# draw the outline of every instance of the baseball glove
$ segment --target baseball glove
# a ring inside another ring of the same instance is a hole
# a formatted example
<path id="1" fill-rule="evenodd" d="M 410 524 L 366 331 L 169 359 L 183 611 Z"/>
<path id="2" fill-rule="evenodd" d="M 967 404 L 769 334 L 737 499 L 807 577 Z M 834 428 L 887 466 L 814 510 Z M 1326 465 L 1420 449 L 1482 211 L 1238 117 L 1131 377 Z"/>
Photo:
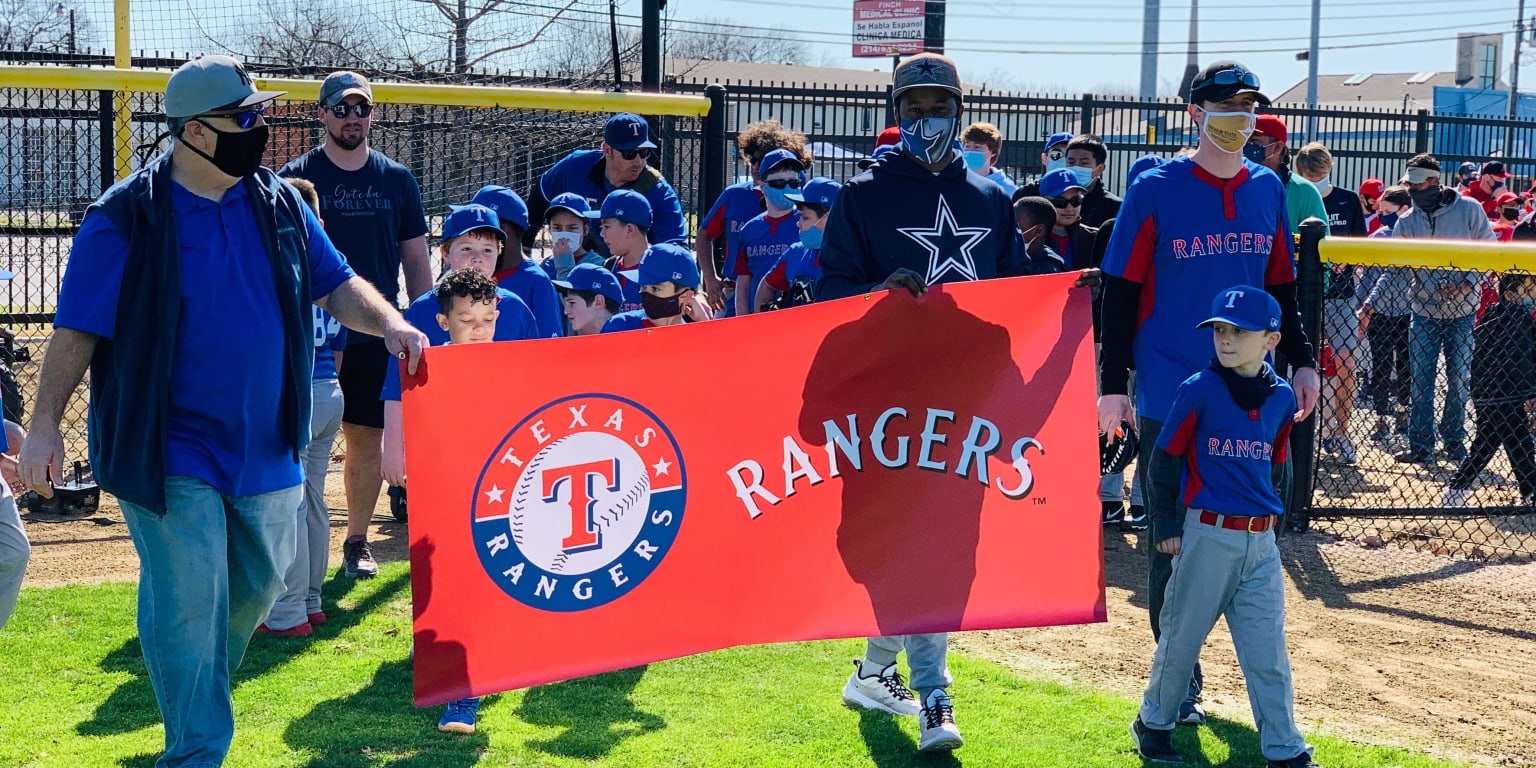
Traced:
<path id="1" fill-rule="evenodd" d="M 1139 453 L 1139 439 L 1134 426 L 1123 420 L 1120 427 L 1112 435 L 1100 434 L 1101 458 L 1101 476 L 1122 472 Z"/>

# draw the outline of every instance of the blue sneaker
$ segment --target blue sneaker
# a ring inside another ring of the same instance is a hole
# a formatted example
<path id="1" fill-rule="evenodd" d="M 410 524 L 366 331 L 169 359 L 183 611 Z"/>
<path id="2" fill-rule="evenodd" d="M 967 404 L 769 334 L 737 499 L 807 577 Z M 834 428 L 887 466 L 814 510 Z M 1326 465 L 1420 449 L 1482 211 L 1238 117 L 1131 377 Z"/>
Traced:
<path id="1" fill-rule="evenodd" d="M 438 731 L 447 733 L 470 734 L 476 732 L 476 721 L 477 711 L 481 700 L 477 697 L 457 700 L 449 703 L 437 725 Z"/>

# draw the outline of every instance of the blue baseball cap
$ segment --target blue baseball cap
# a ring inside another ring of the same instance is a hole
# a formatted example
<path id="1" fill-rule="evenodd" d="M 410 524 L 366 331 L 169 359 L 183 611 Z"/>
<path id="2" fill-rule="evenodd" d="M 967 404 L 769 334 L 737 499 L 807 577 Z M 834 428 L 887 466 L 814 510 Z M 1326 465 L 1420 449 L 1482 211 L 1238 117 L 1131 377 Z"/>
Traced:
<path id="1" fill-rule="evenodd" d="M 605 144 L 614 149 L 624 151 L 642 148 L 657 148 L 649 139 L 649 125 L 642 117 L 629 113 L 619 113 L 610 118 L 605 125 L 603 136 Z"/>
<path id="2" fill-rule="evenodd" d="M 1262 288 L 1246 285 L 1239 285 L 1218 292 L 1212 303 L 1212 316 L 1196 327 L 1204 327 L 1220 321 L 1248 331 L 1260 331 L 1279 332 L 1281 325 L 1281 311 L 1276 299 Z"/>
<path id="3" fill-rule="evenodd" d="M 529 227 L 528 207 L 522 198 L 513 190 L 507 187 L 498 185 L 488 185 L 481 188 L 473 197 L 471 203 L 489 208 L 495 212 L 499 220 L 513 224 L 526 231 Z"/>
<path id="4" fill-rule="evenodd" d="M 1074 188 L 1082 190 L 1086 188 L 1079 182 L 1075 173 L 1066 168 L 1059 168 L 1042 175 L 1039 185 L 1041 196 L 1049 198 L 1059 197 L 1069 190 Z"/>
<path id="5" fill-rule="evenodd" d="M 622 222 L 649 229 L 652 225 L 652 208 L 648 200 L 642 195 L 631 190 L 616 190 L 605 198 L 599 211 L 585 213 L 588 218 L 596 219 L 615 218 Z"/>
<path id="6" fill-rule="evenodd" d="M 1128 170 L 1127 179 L 1127 187 L 1137 179 L 1142 174 L 1147 171 L 1164 165 L 1167 161 L 1161 156 L 1148 154 L 1141 157 L 1134 161 Z"/>
<path id="7" fill-rule="evenodd" d="M 506 237 L 500 227 L 500 220 L 496 212 L 488 206 L 473 203 L 460 206 L 450 205 L 450 213 L 444 222 L 441 237 L 445 240 L 461 236 L 470 231 L 478 229 L 488 229 L 494 231 L 496 237 L 502 241 Z"/>
<path id="8" fill-rule="evenodd" d="M 593 292 L 620 304 L 624 301 L 622 289 L 617 277 L 612 271 L 598 264 L 582 263 L 572 268 L 565 280 L 552 281 L 555 286 L 564 290 L 577 290 Z"/>
<path id="9" fill-rule="evenodd" d="M 764 177 L 777 166 L 788 163 L 793 165 L 796 170 L 802 172 L 806 170 L 805 165 L 795 153 L 789 150 L 780 148 L 772 151 L 765 155 L 759 166 L 758 177 Z"/>
<path id="10" fill-rule="evenodd" d="M 1048 150 L 1052 147 L 1058 144 L 1067 144 L 1073 138 L 1074 134 L 1070 132 L 1058 132 L 1048 137 L 1043 147 L 1044 150 Z"/>
<path id="11" fill-rule="evenodd" d="M 793 202 L 800 203 L 807 203 L 830 207 L 840 191 L 842 185 L 830 178 L 824 177 L 816 177 L 807 182 L 800 190 L 792 190 L 784 196 Z"/>
<path id="12" fill-rule="evenodd" d="M 883 145 L 878 147 L 867 157 L 858 161 L 857 166 L 860 170 L 865 170 L 879 162 L 881 158 L 896 151 L 898 145 Z"/>
<path id="13" fill-rule="evenodd" d="M 642 285 L 655 285 L 665 282 L 674 282 L 686 288 L 698 290 L 701 280 L 701 275 L 693 254 L 683 247 L 670 243 L 652 245 L 642 260 L 637 270 L 624 273 L 627 278 L 635 280 Z"/>
<path id="14" fill-rule="evenodd" d="M 584 196 L 569 191 L 555 196 L 549 203 L 545 216 L 546 222 L 556 210 L 564 210 L 578 217 L 590 217 L 591 209 L 590 205 Z"/>

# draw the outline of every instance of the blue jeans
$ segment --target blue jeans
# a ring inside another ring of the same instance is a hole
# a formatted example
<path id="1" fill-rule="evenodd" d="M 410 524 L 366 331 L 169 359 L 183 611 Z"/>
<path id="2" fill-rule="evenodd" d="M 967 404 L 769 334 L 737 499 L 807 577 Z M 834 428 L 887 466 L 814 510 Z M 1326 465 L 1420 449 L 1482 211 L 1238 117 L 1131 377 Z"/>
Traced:
<path id="1" fill-rule="evenodd" d="M 119 500 L 141 563 L 137 623 L 143 655 L 165 726 L 165 750 L 156 768 L 200 768 L 222 766 L 234 731 L 229 679 L 241 661 L 253 632 L 283 590 L 283 574 L 297 547 L 295 510 L 302 496 L 302 485 L 245 497 L 227 497 L 201 479 L 176 476 L 165 479 L 167 513 L 162 517 L 143 507 Z"/>
<path id="2" fill-rule="evenodd" d="M 1474 315 L 1448 319 L 1434 319 L 1415 314 L 1410 321 L 1409 340 L 1412 392 L 1410 408 L 1409 435 L 1410 447 L 1417 452 L 1430 453 L 1435 449 L 1434 410 L 1438 362 L 1443 351 L 1446 363 L 1446 393 L 1439 423 L 1439 436 L 1447 447 L 1466 447 L 1466 413 L 1473 346 L 1472 332 Z"/>

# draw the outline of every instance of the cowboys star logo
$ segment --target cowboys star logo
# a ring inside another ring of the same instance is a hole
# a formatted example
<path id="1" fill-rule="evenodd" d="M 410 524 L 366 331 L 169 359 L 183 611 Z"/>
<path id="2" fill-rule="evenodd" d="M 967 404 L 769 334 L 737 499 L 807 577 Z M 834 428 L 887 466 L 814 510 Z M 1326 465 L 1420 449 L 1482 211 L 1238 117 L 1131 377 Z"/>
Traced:
<path id="1" fill-rule="evenodd" d="M 952 272 L 961 280 L 974 281 L 979 278 L 972 249 L 992 232 L 986 227 L 959 227 L 945 197 L 941 194 L 935 216 L 935 222 L 931 228 L 897 228 L 899 232 L 921 245 L 928 251 L 929 263 L 925 279 L 929 285 L 943 282 L 942 278 Z"/>
<path id="2" fill-rule="evenodd" d="M 671 550 L 683 519 L 687 481 L 678 444 L 654 414 L 636 403 L 609 395 L 588 394 L 559 399 L 535 411 L 510 431 L 489 458 L 479 478 L 471 511 L 471 530 L 485 572 L 508 595 L 529 607 L 556 612 L 574 612 L 594 608 L 621 598 L 651 575 Z"/>

